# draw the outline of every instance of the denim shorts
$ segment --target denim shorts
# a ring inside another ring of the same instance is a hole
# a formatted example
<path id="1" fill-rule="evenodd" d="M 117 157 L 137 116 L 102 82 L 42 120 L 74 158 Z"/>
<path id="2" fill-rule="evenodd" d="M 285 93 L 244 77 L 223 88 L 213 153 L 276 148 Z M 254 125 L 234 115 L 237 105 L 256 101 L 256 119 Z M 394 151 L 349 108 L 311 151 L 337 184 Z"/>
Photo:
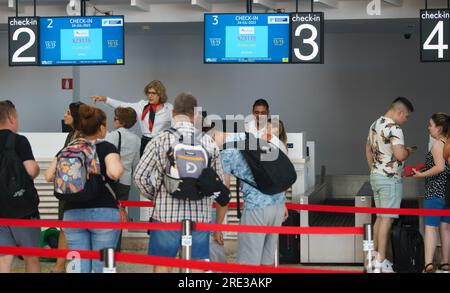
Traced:
<path id="1" fill-rule="evenodd" d="M 425 199 L 424 202 L 424 209 L 446 209 L 446 207 L 445 198 L 441 197 L 434 197 L 434 196 L 430 199 Z M 435 227 L 439 227 L 440 223 L 444 222 L 450 224 L 450 216 L 424 216 L 424 219 L 425 225 Z"/>
<path id="2" fill-rule="evenodd" d="M 372 173 L 370 176 L 370 182 L 374 195 L 375 206 L 378 208 L 400 208 L 402 197 L 403 187 L 403 183 L 401 178 L 396 178 L 394 177 L 390 178 L 386 176 L 380 174 Z M 398 215 L 392 214 L 377 214 L 377 216 L 388 218 L 398 218 Z"/>
<path id="3" fill-rule="evenodd" d="M 177 255 L 181 247 L 181 232 L 172 230 L 151 230 L 149 233 L 150 237 L 148 249 L 148 255 L 156 256 L 169 257 L 175 258 Z M 204 260 L 209 259 L 210 255 L 209 250 L 209 245 L 210 231 L 192 231 L 192 259 L 199 260 Z M 151 220 L 151 222 L 158 222 L 157 220 Z"/>

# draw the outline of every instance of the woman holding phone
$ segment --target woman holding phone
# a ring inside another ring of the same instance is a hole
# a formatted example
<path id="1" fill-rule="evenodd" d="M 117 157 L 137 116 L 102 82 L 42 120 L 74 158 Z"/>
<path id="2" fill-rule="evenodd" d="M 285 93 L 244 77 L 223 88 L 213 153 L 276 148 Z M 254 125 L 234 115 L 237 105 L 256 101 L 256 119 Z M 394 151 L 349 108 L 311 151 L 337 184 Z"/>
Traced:
<path id="1" fill-rule="evenodd" d="M 435 140 L 430 152 L 426 156 L 425 163 L 426 167 L 424 172 L 413 169 L 414 177 L 419 178 L 425 178 L 425 194 L 424 209 L 445 209 L 446 205 L 445 196 L 447 179 L 450 173 L 450 165 L 444 158 L 444 147 L 448 142 L 448 134 L 450 118 L 444 113 L 436 113 L 431 116 L 428 128 L 430 134 Z M 450 238 L 450 217 L 446 216 L 425 216 L 425 262 L 424 273 L 431 273 L 436 271 L 433 261 L 437 242 L 437 233 L 440 232 L 442 248 L 442 256 L 440 266 L 439 264 L 437 272 L 449 272 Z"/>

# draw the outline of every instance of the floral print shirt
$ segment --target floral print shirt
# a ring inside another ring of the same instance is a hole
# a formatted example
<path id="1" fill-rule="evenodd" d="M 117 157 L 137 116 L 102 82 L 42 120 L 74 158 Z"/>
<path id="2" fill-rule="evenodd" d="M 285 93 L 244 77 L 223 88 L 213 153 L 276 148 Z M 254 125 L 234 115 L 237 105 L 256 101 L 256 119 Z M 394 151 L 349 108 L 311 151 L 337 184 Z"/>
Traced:
<path id="1" fill-rule="evenodd" d="M 393 153 L 393 146 L 398 145 L 405 145 L 403 132 L 399 125 L 395 123 L 392 119 L 382 116 L 371 125 L 368 137 L 368 141 L 371 147 L 373 158 L 373 163 L 371 173 L 381 174 L 390 178 L 394 177 L 397 178 L 402 178 L 404 171 L 404 162 L 397 161 Z"/>

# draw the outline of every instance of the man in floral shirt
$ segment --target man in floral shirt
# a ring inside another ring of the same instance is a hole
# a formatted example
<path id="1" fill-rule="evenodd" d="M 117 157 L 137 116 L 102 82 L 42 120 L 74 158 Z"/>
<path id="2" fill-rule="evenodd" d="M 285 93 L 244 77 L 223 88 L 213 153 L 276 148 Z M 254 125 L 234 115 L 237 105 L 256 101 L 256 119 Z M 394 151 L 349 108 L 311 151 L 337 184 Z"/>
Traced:
<path id="1" fill-rule="evenodd" d="M 375 121 L 370 128 L 366 146 L 366 156 L 370 172 L 370 182 L 373 190 L 376 208 L 400 208 L 402 196 L 402 182 L 404 162 L 412 153 L 412 149 L 405 147 L 403 131 L 400 126 L 407 122 L 410 115 L 414 110 L 412 103 L 407 99 L 403 97 L 399 97 L 393 101 L 387 113 Z M 386 250 L 389 239 L 390 231 L 393 220 L 399 215 L 378 214 L 374 227 L 374 236 L 375 248 L 378 252 L 374 264 L 375 268 L 375 272 L 393 272 L 392 263 L 386 259 Z"/>

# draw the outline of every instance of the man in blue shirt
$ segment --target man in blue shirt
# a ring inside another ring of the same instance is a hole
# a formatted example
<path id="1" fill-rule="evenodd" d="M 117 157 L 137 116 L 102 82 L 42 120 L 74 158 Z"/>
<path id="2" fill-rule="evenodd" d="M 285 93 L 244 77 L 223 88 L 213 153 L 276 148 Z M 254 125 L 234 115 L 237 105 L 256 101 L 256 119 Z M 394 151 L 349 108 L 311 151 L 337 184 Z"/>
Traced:
<path id="1" fill-rule="evenodd" d="M 241 225 L 247 225 L 270 226 L 281 226 L 282 222 L 287 218 L 287 210 L 285 206 L 285 194 L 281 193 L 270 195 L 264 194 L 257 189 L 241 181 L 241 192 L 243 193 L 244 207 L 241 219 Z M 279 234 L 245 233 L 240 233 L 238 237 L 238 263 L 244 264 L 265 265 L 274 265 L 275 259 L 275 253 Z M 225 176 L 225 181 L 228 186 L 230 185 L 230 174 L 236 177 L 255 184 L 254 176 L 239 149 L 235 148 L 228 148 L 221 151 L 222 160 Z M 213 130 L 211 134 L 215 140 L 219 147 L 230 142 L 245 140 L 245 133 L 235 134 L 224 133 L 218 130 Z M 223 245 L 223 237 L 221 232 L 215 232 L 214 237 L 217 242 Z"/>

